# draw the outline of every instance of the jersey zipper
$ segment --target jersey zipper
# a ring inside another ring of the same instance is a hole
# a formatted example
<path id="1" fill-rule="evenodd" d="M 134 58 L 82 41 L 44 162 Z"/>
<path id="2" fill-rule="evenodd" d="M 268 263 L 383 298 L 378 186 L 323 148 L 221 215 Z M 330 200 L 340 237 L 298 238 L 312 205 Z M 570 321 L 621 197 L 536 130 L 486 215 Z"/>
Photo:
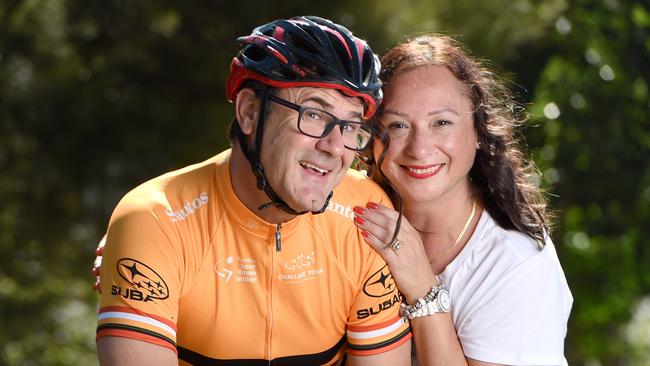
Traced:
<path id="1" fill-rule="evenodd" d="M 281 250 L 281 224 L 277 224 L 276 228 L 275 237 L 275 244 L 276 252 L 280 252 Z"/>
<path id="2" fill-rule="evenodd" d="M 267 345 L 268 365 L 270 366 L 272 361 L 272 344 L 273 322 L 273 287 L 274 265 L 275 256 L 273 250 L 270 250 L 270 264 L 269 269 L 268 292 L 268 312 L 269 312 L 267 325 L 268 329 L 267 340 Z M 274 236 L 275 242 L 275 252 L 281 252 L 281 224 L 277 224 L 276 231 Z"/>

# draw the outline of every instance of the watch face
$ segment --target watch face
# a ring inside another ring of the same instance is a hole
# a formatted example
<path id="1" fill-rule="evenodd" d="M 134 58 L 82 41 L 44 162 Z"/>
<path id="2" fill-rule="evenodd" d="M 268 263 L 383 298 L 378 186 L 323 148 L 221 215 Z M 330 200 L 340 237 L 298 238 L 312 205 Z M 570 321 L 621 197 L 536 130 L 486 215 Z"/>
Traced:
<path id="1" fill-rule="evenodd" d="M 447 312 L 450 310 L 451 306 L 451 301 L 448 290 L 441 290 L 438 294 L 438 300 L 442 311 Z"/>

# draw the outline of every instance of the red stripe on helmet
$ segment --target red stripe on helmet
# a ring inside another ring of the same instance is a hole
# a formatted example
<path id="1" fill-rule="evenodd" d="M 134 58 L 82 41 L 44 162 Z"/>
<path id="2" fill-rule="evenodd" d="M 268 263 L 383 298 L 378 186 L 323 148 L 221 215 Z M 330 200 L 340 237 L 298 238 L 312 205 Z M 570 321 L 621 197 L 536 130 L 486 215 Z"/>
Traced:
<path id="1" fill-rule="evenodd" d="M 324 81 L 300 81 L 286 82 L 273 80 L 251 71 L 245 68 L 237 58 L 233 58 L 230 68 L 231 71 L 226 81 L 226 96 L 230 102 L 234 102 L 237 94 L 246 80 L 253 79 L 270 86 L 279 88 L 302 87 L 313 87 L 339 90 L 346 95 L 352 97 L 358 97 L 362 99 L 366 107 L 364 113 L 364 118 L 368 119 L 373 116 L 377 108 L 376 100 L 371 95 L 359 92 L 339 84 L 323 82 Z"/>
<path id="2" fill-rule="evenodd" d="M 339 39 L 340 43 L 344 45 L 350 59 L 352 59 L 351 51 L 350 50 L 347 44 L 344 39 L 341 35 L 340 33 L 335 31 L 330 28 L 320 25 L 319 26 L 320 28 L 329 33 L 334 35 Z"/>
<path id="3" fill-rule="evenodd" d="M 340 43 L 344 45 L 350 59 L 352 59 L 351 51 L 350 50 L 347 44 L 344 39 L 340 33 L 324 25 L 316 23 L 315 25 L 322 29 L 324 31 L 334 35 L 339 39 Z M 308 26 L 312 25 L 308 23 L 300 20 L 291 19 L 289 21 L 295 24 L 300 24 Z"/>
<path id="4" fill-rule="evenodd" d="M 272 54 L 272 55 L 283 63 L 286 64 L 288 64 L 288 59 L 277 50 L 271 46 L 270 45 L 266 45 L 266 47 Z"/>
<path id="5" fill-rule="evenodd" d="M 364 50 L 367 45 L 364 41 L 356 37 L 354 37 L 355 43 L 359 57 L 359 59 L 362 63 L 363 53 L 364 55 Z"/>
<path id="6" fill-rule="evenodd" d="M 250 35 L 248 36 L 242 37 L 241 40 L 246 43 L 251 44 L 264 45 L 267 41 L 265 37 L 264 36 Z"/>
<path id="7" fill-rule="evenodd" d="M 285 29 L 281 27 L 276 27 L 273 34 L 273 37 L 277 40 L 284 43 L 285 41 Z"/>

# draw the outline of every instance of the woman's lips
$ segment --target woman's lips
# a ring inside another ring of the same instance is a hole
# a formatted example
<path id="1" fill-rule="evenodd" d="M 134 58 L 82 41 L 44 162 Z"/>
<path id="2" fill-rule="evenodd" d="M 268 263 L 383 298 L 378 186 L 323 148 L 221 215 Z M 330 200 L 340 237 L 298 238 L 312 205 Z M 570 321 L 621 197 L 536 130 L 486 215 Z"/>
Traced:
<path id="1" fill-rule="evenodd" d="M 401 165 L 408 176 L 418 179 L 425 179 L 433 176 L 437 174 L 445 165 L 445 163 L 439 163 L 441 164 L 426 165 L 422 166 L 410 165 Z"/>

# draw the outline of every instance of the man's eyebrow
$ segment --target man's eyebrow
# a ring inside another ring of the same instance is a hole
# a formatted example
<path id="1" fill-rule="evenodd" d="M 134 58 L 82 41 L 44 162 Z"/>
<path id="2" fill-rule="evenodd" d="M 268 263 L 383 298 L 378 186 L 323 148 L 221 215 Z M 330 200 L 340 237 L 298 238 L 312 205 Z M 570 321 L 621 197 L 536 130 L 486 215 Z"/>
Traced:
<path id="1" fill-rule="evenodd" d="M 460 116 L 460 115 L 456 110 L 448 108 L 443 108 L 435 110 L 429 112 L 428 115 L 430 116 L 445 113 L 451 113 L 455 115 Z M 397 110 L 389 109 L 385 109 L 382 114 L 393 114 L 402 117 L 409 117 L 408 113 L 402 112 Z"/>
<path id="2" fill-rule="evenodd" d="M 300 103 L 304 103 L 310 101 L 315 103 L 319 105 L 319 108 L 330 111 L 334 108 L 334 105 L 322 98 L 318 96 L 309 96 Z M 363 114 L 359 112 L 351 112 L 348 116 L 342 118 L 347 119 L 356 118 L 361 121 L 363 120 Z"/>

